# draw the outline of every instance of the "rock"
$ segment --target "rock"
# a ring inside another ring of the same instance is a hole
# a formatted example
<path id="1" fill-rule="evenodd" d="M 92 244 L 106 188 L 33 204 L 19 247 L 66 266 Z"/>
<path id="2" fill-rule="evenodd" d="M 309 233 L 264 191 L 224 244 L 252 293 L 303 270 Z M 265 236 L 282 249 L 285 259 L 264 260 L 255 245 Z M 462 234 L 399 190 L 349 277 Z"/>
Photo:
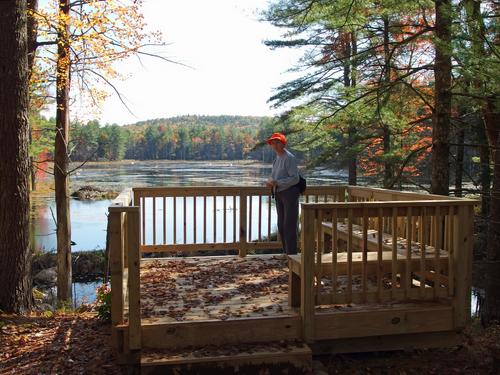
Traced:
<path id="1" fill-rule="evenodd" d="M 57 280 L 57 274 L 56 267 L 52 267 L 50 268 L 44 269 L 39 272 L 34 276 L 33 281 L 36 285 L 40 285 L 51 286 L 56 284 Z"/>
<path id="2" fill-rule="evenodd" d="M 83 200 L 88 200 L 107 199 L 114 198 L 117 194 L 116 192 L 104 190 L 93 186 L 87 185 L 83 186 L 76 191 L 71 194 L 72 197 Z"/>
<path id="3" fill-rule="evenodd" d="M 47 303 L 40 303 L 35 306 L 35 310 L 41 312 L 49 311 L 53 312 L 57 309 L 52 305 Z"/>

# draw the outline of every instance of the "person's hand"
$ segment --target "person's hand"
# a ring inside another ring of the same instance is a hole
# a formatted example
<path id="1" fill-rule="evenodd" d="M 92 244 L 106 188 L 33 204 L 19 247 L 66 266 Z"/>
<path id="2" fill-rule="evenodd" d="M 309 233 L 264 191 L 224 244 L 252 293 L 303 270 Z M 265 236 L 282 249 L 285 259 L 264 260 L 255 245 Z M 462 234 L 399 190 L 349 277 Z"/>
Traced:
<path id="1" fill-rule="evenodd" d="M 266 186 L 272 188 L 277 185 L 277 181 L 272 179 L 268 179 L 266 182 Z"/>

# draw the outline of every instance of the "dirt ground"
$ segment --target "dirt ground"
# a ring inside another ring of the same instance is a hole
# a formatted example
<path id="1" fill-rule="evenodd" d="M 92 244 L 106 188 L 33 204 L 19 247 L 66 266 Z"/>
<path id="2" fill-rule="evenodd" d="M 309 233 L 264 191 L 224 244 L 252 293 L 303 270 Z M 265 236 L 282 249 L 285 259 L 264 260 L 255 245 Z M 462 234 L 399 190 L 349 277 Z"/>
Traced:
<path id="1" fill-rule="evenodd" d="M 22 316 L 0 315 L 0 374 L 120 374 L 120 367 L 115 364 L 110 345 L 110 325 L 98 320 L 93 313 L 58 313 L 50 317 L 39 315 Z M 321 374 L 435 374 L 500 374 L 500 326 L 494 326 L 485 330 L 474 324 L 464 332 L 462 344 L 455 348 L 337 355 L 315 358 L 315 374 Z"/>

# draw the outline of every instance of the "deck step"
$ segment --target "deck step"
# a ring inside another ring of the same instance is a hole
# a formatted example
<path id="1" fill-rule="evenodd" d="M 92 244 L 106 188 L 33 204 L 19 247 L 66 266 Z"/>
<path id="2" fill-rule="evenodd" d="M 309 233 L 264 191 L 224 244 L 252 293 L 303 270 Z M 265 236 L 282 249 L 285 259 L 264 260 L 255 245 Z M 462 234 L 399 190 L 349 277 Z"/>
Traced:
<path id="1" fill-rule="evenodd" d="M 308 345 L 301 343 L 282 343 L 274 343 L 239 345 L 219 347 L 209 346 L 180 351 L 166 350 L 155 350 L 143 351 L 141 358 L 141 374 L 202 374 L 206 373 L 231 374 L 237 372 L 243 374 L 258 373 L 262 369 L 266 369 L 266 373 L 275 374 L 280 374 L 284 372 L 290 374 L 300 374 L 307 373 L 312 367 L 312 351 Z"/>

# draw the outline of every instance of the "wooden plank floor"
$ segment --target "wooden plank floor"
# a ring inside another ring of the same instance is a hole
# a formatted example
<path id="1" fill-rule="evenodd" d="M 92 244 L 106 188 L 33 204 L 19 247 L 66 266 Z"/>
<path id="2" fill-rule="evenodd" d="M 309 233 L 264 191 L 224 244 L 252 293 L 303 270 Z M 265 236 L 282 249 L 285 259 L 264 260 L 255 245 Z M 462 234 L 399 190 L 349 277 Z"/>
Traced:
<path id="1" fill-rule="evenodd" d="M 141 318 L 148 323 L 156 322 L 181 321 L 220 320 L 269 316 L 296 315 L 298 311 L 288 306 L 288 271 L 286 258 L 282 255 L 260 255 L 241 258 L 237 256 L 194 257 L 147 259 L 141 260 Z"/>

